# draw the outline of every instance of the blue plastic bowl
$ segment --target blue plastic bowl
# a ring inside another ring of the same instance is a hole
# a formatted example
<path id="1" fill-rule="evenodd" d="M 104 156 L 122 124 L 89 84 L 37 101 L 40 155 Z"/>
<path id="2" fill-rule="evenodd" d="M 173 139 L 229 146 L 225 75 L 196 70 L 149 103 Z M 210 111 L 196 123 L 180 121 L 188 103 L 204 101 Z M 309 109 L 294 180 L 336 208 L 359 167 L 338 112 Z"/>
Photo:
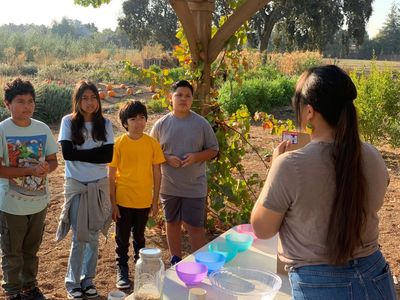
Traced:
<path id="1" fill-rule="evenodd" d="M 225 261 L 226 263 L 232 260 L 237 254 L 237 249 L 228 245 L 226 242 L 211 242 L 208 247 L 208 250 L 211 252 L 219 253 L 224 255 L 225 257 Z"/>
<path id="2" fill-rule="evenodd" d="M 206 265 L 208 269 L 208 274 L 209 274 L 214 271 L 218 270 L 224 265 L 225 261 L 225 257 L 223 254 L 214 252 L 204 251 L 203 252 L 199 252 L 195 254 L 195 261 L 202 264 Z"/>
<path id="3" fill-rule="evenodd" d="M 234 233 L 227 234 L 226 237 L 226 244 L 230 246 L 237 249 L 238 252 L 243 252 L 247 250 L 252 244 L 254 239 L 253 239 L 252 235 L 233 232 Z"/>

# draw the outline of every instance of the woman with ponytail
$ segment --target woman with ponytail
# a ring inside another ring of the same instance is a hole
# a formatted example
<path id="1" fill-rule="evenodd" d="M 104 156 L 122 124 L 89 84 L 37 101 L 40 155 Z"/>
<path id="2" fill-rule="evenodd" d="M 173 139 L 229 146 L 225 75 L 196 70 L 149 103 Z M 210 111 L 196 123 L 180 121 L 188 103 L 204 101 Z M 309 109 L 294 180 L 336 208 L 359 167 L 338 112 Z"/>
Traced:
<path id="1" fill-rule="evenodd" d="M 310 69 L 302 74 L 297 83 L 293 103 L 299 127 L 304 130 L 307 125 L 312 128 L 311 142 L 304 147 L 295 151 L 287 152 L 288 142 L 284 141 L 274 150 L 273 162 L 263 189 L 252 211 L 251 220 L 255 233 L 260 238 L 267 239 L 279 232 L 279 257 L 285 263 L 288 270 L 294 299 L 396 299 L 393 281 L 388 264 L 379 249 L 378 238 L 378 212 L 382 205 L 389 180 L 387 169 L 381 155 L 373 146 L 360 141 L 356 110 L 353 102 L 358 95 L 351 78 L 337 66 L 329 65 Z"/>

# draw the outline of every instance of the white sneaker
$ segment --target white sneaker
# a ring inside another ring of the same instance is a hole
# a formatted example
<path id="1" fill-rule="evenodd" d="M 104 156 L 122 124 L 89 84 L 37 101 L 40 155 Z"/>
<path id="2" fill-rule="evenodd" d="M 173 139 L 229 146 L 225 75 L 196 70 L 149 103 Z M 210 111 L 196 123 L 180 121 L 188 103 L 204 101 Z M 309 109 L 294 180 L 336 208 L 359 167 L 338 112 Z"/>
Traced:
<path id="1" fill-rule="evenodd" d="M 70 291 L 67 291 L 67 298 L 70 299 L 77 300 L 81 300 L 83 299 L 83 295 L 82 290 L 81 288 L 75 288 Z"/>

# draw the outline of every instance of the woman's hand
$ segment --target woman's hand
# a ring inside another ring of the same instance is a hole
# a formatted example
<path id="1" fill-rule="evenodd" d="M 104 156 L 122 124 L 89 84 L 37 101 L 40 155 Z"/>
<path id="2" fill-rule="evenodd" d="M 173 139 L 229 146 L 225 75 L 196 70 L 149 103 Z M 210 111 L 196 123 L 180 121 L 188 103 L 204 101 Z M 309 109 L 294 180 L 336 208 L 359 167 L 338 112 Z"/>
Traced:
<path id="1" fill-rule="evenodd" d="M 274 149 L 272 157 L 272 162 L 280 155 L 288 151 L 288 149 L 291 144 L 292 143 L 288 140 L 284 140 Z"/>

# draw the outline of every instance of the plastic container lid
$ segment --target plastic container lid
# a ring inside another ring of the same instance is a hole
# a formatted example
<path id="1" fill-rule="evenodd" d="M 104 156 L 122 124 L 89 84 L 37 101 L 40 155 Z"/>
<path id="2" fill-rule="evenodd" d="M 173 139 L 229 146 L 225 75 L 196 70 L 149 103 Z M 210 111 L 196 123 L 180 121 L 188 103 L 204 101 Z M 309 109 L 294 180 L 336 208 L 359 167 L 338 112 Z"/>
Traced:
<path id="1" fill-rule="evenodd" d="M 139 253 L 141 257 L 150 258 L 157 258 L 161 257 L 161 250 L 158 248 L 143 248 L 141 249 L 140 249 Z"/>

